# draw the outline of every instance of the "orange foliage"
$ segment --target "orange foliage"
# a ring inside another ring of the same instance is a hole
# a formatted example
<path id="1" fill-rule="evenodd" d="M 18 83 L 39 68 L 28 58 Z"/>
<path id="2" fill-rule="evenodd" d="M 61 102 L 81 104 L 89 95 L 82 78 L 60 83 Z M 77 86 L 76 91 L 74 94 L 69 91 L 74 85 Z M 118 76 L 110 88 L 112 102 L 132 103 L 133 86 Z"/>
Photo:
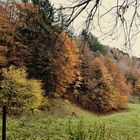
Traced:
<path id="1" fill-rule="evenodd" d="M 135 91 L 136 93 L 134 94 L 140 95 L 140 79 L 138 79 L 135 83 Z"/>
<path id="2" fill-rule="evenodd" d="M 86 104 L 88 108 L 95 111 L 95 110 L 99 112 L 107 112 L 109 111 L 118 109 L 119 105 L 120 94 L 119 93 L 118 89 L 112 85 L 113 80 L 111 76 L 106 68 L 102 62 L 99 58 L 97 58 L 92 62 L 93 64 L 93 76 L 89 78 L 88 82 L 87 80 L 87 85 L 90 90 L 88 94 L 86 95 L 85 95 L 87 104 L 82 99 L 81 104 Z M 87 103 L 90 102 L 90 104 Z"/>
<path id="3" fill-rule="evenodd" d="M 61 44 L 59 52 L 58 52 L 55 60 L 56 62 L 56 66 L 57 80 L 56 93 L 60 94 L 58 95 L 63 95 L 70 86 L 75 80 L 78 73 L 77 64 L 78 66 L 78 53 L 76 49 L 76 42 L 70 38 L 69 38 L 67 34 L 63 32 L 61 35 L 60 40 Z"/>
<path id="4" fill-rule="evenodd" d="M 125 83 L 125 79 L 122 73 L 110 58 L 105 57 L 97 58 L 90 49 L 86 46 L 80 48 L 81 57 L 79 61 L 79 53 L 77 47 L 77 42 L 69 37 L 67 33 L 63 32 L 60 35 L 56 40 L 55 35 L 57 31 L 55 33 L 45 32 L 44 25 L 42 28 L 42 16 L 39 12 L 37 7 L 30 3 L 28 4 L 19 3 L 15 5 L 8 12 L 6 5 L 0 7 L 0 29 L 1 27 L 0 36 L 0 40 L 2 40 L 3 44 L 0 44 L 0 64 L 8 63 L 6 56 L 7 52 L 11 52 L 9 54 L 10 64 L 12 60 L 15 64 L 20 65 L 23 63 L 27 67 L 30 77 L 40 79 L 44 82 L 44 86 L 47 90 L 48 93 L 52 94 L 56 93 L 60 96 L 63 96 L 75 81 L 78 80 L 77 86 L 81 85 L 79 92 L 81 92 L 78 96 L 81 104 L 88 109 L 95 110 L 100 112 L 104 112 L 114 110 L 122 107 L 127 103 L 127 99 L 128 91 L 127 86 Z M 79 63 L 82 63 L 81 70 L 79 70 Z M 82 85 L 78 82 L 82 81 Z"/>
<path id="5" fill-rule="evenodd" d="M 90 110 L 94 111 L 103 112 L 101 113 L 106 112 L 123 108 L 127 105 L 128 99 L 128 86 L 125 81 L 124 75 L 123 74 L 119 69 L 117 65 L 108 57 L 97 57 L 96 54 L 89 50 L 88 46 L 83 45 L 85 46 L 83 47 L 80 46 L 79 48 L 83 48 L 81 52 L 82 56 L 81 57 L 82 61 L 83 59 L 81 72 L 82 72 L 83 83 L 81 87 L 81 92 L 78 98 L 79 103 L 84 107 Z"/>
<path id="6" fill-rule="evenodd" d="M 114 63 L 110 57 L 103 57 L 101 58 L 108 70 L 113 78 L 113 82 L 114 86 L 118 88 L 120 92 L 120 94 L 124 96 L 128 96 L 129 94 L 129 89 L 127 83 L 126 85 L 126 80 L 124 76 L 124 74 L 119 68 L 115 62 Z"/>
<path id="7" fill-rule="evenodd" d="M 55 36 L 56 35 L 50 33 L 48 34 L 43 31 L 42 26 L 42 16 L 37 7 L 30 3 L 22 4 L 24 3 L 16 3 L 13 8 L 17 10 L 18 12 L 13 14 L 15 14 L 15 24 L 11 24 L 12 22 L 12 17 L 9 18 L 7 11 L 6 10 L 7 15 L 6 15 L 5 19 L 8 19 L 7 29 L 10 34 L 4 31 L 4 35 L 2 39 L 3 40 L 8 44 L 9 41 L 10 43 L 9 50 L 12 58 L 11 60 L 14 64 L 18 65 L 25 64 L 28 69 L 28 70 L 30 77 L 33 77 L 41 79 L 44 81 L 46 88 L 48 92 L 52 92 L 50 94 L 56 93 L 60 95 L 63 95 L 73 82 L 75 81 L 77 73 L 78 54 L 76 49 L 76 45 L 75 41 L 69 38 L 67 34 L 68 33 L 61 33 L 60 37 L 55 40 L 53 36 Z M 1 28 L 4 29 L 3 25 L 1 22 Z M 55 45 L 52 43 L 56 41 Z M 2 13 L 5 13 L 4 9 Z M 10 28 L 11 30 L 8 29 Z"/>
<path id="8" fill-rule="evenodd" d="M 7 47 L 5 46 L 0 45 L 0 67 L 4 67 L 8 65 L 8 59 L 6 55 L 7 55 L 8 51 Z"/>
<path id="9" fill-rule="evenodd" d="M 21 25 L 22 24 L 25 22 L 27 24 L 36 24 L 37 22 L 41 22 L 42 20 L 42 16 L 37 7 L 31 3 L 25 3 L 27 4 L 21 3 L 17 3 L 16 5 L 16 9 L 17 8 L 19 12 L 18 13 L 18 19 Z"/>
<path id="10" fill-rule="evenodd" d="M 5 40 L 6 42 L 11 43 L 12 39 L 13 31 L 12 27 L 13 29 L 13 25 L 10 21 L 9 15 L 7 14 L 9 14 L 4 7 L 0 7 L 1 11 L 0 12 L 0 30 L 1 28 L 0 33 L 0 38 L 1 40 Z"/>
<path id="11" fill-rule="evenodd" d="M 35 12 L 37 10 L 36 6 L 31 3 L 25 3 L 27 4 L 23 3 L 16 3 L 16 5 L 17 9 L 21 9 L 23 11 L 29 10 L 33 12 Z"/>

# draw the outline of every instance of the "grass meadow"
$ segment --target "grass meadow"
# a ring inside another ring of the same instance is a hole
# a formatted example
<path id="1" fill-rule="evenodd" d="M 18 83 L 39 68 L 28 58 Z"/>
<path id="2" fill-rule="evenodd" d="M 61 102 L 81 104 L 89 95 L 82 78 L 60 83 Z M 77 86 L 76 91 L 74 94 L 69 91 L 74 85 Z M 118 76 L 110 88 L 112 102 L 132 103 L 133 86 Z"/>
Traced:
<path id="1" fill-rule="evenodd" d="M 140 104 L 129 104 L 129 109 L 123 112 L 114 113 L 102 116 L 93 115 L 84 112 L 84 115 L 79 117 L 80 116 L 64 116 L 66 117 L 55 115 L 50 115 L 52 114 L 38 112 L 33 115 L 30 114 L 15 118 L 13 117 L 8 118 L 7 123 L 7 140 L 140 140 Z M 80 113 L 83 114 L 82 110 Z M 1 124 L 0 127 L 1 129 Z"/>

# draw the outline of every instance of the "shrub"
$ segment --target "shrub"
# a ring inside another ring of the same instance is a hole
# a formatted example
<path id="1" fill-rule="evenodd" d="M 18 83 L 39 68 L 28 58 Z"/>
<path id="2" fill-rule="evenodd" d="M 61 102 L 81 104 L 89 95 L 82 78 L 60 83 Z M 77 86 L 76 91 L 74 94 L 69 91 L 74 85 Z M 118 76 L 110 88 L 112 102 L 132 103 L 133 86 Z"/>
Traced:
<path id="1" fill-rule="evenodd" d="M 2 80 L 0 83 L 0 98 L 2 103 L 7 105 L 8 107 L 8 113 L 11 114 L 20 114 L 21 112 L 31 110 L 38 109 L 41 104 L 42 100 L 42 95 L 43 91 L 41 88 L 41 82 L 33 79 L 29 80 L 27 79 L 27 75 L 25 69 L 21 68 L 17 68 L 13 66 L 12 66 L 8 69 L 6 68 L 2 69 Z"/>
<path id="2" fill-rule="evenodd" d="M 108 128 L 107 124 L 103 122 L 101 124 L 101 122 L 99 123 L 95 122 L 95 124 L 89 125 L 87 125 L 82 119 L 77 122 L 79 123 L 72 122 L 71 120 L 67 123 L 66 124 L 66 131 L 68 139 L 69 140 L 115 140 L 120 139 L 120 137 L 122 137 L 124 139 L 126 138 L 122 136 L 118 136 L 115 132 L 114 134 L 113 131 L 115 130 L 114 128 L 112 129 Z"/>

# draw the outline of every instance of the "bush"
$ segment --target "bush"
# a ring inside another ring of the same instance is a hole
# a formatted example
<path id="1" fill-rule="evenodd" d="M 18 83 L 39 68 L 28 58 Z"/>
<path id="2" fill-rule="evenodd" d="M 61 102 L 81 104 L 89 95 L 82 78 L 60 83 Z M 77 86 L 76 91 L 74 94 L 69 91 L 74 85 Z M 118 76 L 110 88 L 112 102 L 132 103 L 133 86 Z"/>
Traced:
<path id="1" fill-rule="evenodd" d="M 17 68 L 13 66 L 12 66 L 8 69 L 4 68 L 3 70 L 2 68 L 2 80 L 0 83 L 0 98 L 2 103 L 7 105 L 8 107 L 8 113 L 11 114 L 20 114 L 21 112 L 31 110 L 38 109 L 41 104 L 42 100 L 42 96 L 43 90 L 41 89 L 41 85 L 40 81 L 34 80 L 33 79 L 29 80 L 27 79 L 27 75 L 25 69 L 21 68 Z"/>
<path id="2" fill-rule="evenodd" d="M 122 136 L 117 136 L 119 135 L 113 133 L 113 132 L 115 129 L 114 130 L 109 128 L 108 128 L 107 124 L 103 122 L 101 123 L 96 123 L 92 125 L 87 125 L 84 123 L 86 122 L 81 119 L 76 125 L 74 121 L 73 123 L 71 120 L 67 123 L 66 124 L 66 132 L 68 136 L 68 140 L 116 140 L 121 138 L 121 137 L 124 139 L 126 138 Z"/>

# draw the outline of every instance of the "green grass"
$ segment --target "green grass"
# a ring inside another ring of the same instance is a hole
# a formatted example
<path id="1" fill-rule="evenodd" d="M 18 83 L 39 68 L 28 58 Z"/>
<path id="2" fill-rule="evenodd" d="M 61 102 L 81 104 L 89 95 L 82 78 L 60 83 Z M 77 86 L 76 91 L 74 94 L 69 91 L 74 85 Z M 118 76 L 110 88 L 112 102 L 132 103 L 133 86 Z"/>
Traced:
<path id="1" fill-rule="evenodd" d="M 69 110 L 73 111 L 77 109 L 77 114 L 75 118 L 71 115 L 62 116 L 58 117 L 58 115 L 52 115 L 48 113 L 37 113 L 34 115 L 25 115 L 19 118 L 8 118 L 7 129 L 7 140 L 140 140 L 140 104 L 130 104 L 129 106 L 129 110 L 122 112 L 114 113 L 110 115 L 101 116 L 91 115 L 90 113 L 83 111 L 79 108 L 75 106 L 76 107 L 72 107 L 72 105 L 67 105 L 70 106 Z M 84 115 L 81 114 L 83 113 Z M 1 124 L 0 127 L 1 129 Z"/>

